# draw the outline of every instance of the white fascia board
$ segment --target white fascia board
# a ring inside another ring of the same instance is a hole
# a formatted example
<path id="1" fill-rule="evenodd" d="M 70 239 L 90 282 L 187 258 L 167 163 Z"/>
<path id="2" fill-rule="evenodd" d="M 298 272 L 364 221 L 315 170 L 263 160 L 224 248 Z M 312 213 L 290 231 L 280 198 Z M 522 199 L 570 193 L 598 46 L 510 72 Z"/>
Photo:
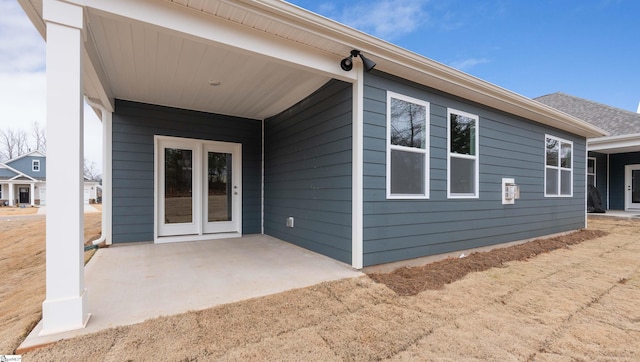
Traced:
<path id="1" fill-rule="evenodd" d="M 4 164 L 6 165 L 10 163 L 14 162 L 23 158 L 32 156 L 39 157 L 46 157 L 46 155 L 40 151 L 39 150 L 35 150 L 30 152 L 29 152 L 11 159 L 5 162 Z"/>
<path id="2" fill-rule="evenodd" d="M 34 7 L 31 1 L 27 0 L 18 0 L 19 5 L 21 6 L 23 10 L 34 26 L 43 39 L 46 39 L 46 26 L 44 21 L 39 14 L 39 13 Z"/>
<path id="3" fill-rule="evenodd" d="M 604 137 L 589 139 L 587 143 L 587 147 L 589 151 L 613 151 L 613 153 L 622 152 L 629 152 L 633 148 L 640 150 L 640 134 L 631 134 L 628 135 Z"/>
<path id="4" fill-rule="evenodd" d="M 204 42 L 213 42 L 223 47 L 253 55 L 262 56 L 271 60 L 301 69 L 308 70 L 334 78 L 353 83 L 356 79 L 354 72 L 346 72 L 341 69 L 336 55 L 291 41 L 272 34 L 247 27 L 234 22 L 193 10 L 183 6 L 166 2 L 146 0 L 137 1 L 123 0 L 114 0 L 108 1 L 92 0 L 78 1 L 69 1 L 88 7 L 90 12 L 98 11 L 97 15 L 109 17 L 114 16 L 128 18 L 144 23 L 159 30 L 166 29 L 177 32 L 195 41 Z"/>

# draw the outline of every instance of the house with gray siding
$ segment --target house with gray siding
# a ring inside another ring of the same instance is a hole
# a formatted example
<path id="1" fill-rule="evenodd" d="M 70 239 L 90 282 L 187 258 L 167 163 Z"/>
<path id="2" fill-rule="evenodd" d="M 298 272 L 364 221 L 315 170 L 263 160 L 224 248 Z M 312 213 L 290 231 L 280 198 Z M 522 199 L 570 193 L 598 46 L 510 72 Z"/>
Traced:
<path id="1" fill-rule="evenodd" d="M 31 206 L 40 205 L 46 192 L 45 182 L 46 168 L 46 160 L 45 156 L 42 152 L 35 150 L 13 158 L 4 163 L 0 163 L 0 206 Z"/>
<path id="2" fill-rule="evenodd" d="M 159 2 L 86 0 L 18 0 L 47 43 L 48 189 L 54 193 L 79 189 L 82 167 L 68 160 L 82 160 L 82 96 L 103 122 L 103 236 L 108 244 L 184 242 L 240 237 L 251 234 L 265 234 L 336 259 L 356 268 L 572 231 L 585 227 L 586 139 L 605 135 L 601 129 L 550 107 L 290 4 L 275 0 L 193 2 L 177 0 Z M 47 229 L 47 296 L 43 306 L 43 334 L 83 327 L 88 319 L 82 261 L 76 249 L 83 243 L 67 231 L 82 228 L 80 199 L 48 198 L 47 225 L 66 225 L 65 230 Z"/>
<path id="3" fill-rule="evenodd" d="M 535 100 L 590 123 L 606 131 L 609 135 L 600 137 L 589 138 L 587 144 L 588 153 L 587 184 L 596 186 L 600 194 L 604 208 L 610 210 L 640 210 L 640 110 L 636 113 L 567 94 L 560 92 L 539 97 Z"/>
<path id="4" fill-rule="evenodd" d="M 13 158 L 4 163 L 0 163 L 0 206 L 46 206 L 46 200 L 47 190 L 46 185 L 47 163 L 46 156 L 42 151 L 35 150 Z M 99 182 L 94 180 L 84 179 L 83 188 L 83 203 L 88 204 L 91 200 L 95 201 L 97 196 L 99 186 Z"/>

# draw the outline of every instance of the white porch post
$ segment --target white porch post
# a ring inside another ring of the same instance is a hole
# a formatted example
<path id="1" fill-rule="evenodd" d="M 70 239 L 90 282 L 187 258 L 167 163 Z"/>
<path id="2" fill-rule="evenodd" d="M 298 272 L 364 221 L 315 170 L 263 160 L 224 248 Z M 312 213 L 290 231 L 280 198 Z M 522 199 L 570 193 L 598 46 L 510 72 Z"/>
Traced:
<path id="1" fill-rule="evenodd" d="M 352 85 L 352 187 L 352 267 L 358 269 L 363 269 L 363 147 L 363 130 L 364 126 L 363 103 L 363 83 L 364 79 L 363 68 L 360 62 L 354 62 L 354 69 L 357 73 L 357 79 Z"/>
<path id="2" fill-rule="evenodd" d="M 14 192 L 15 186 L 13 183 L 9 183 L 11 184 L 8 184 L 8 194 L 9 206 L 14 206 L 14 197 L 15 199 Z"/>
<path id="3" fill-rule="evenodd" d="M 35 204 L 35 183 L 31 183 L 30 186 L 30 205 L 33 207 Z"/>
<path id="4" fill-rule="evenodd" d="M 56 0 L 43 0 L 43 16 L 46 23 L 47 115 L 47 172 L 46 255 L 46 299 L 43 304 L 43 324 L 40 335 L 50 334 L 82 328 L 86 325 L 89 315 L 86 310 L 86 293 L 84 286 L 83 246 L 84 241 L 83 202 L 83 118 L 82 87 L 82 45 L 83 7 Z"/>
<path id="5" fill-rule="evenodd" d="M 103 125 L 103 165 L 102 188 L 102 201 L 103 205 L 102 222 L 103 223 L 102 232 L 107 244 L 111 245 L 113 241 L 112 238 L 112 112 L 103 109 L 102 119 Z"/>

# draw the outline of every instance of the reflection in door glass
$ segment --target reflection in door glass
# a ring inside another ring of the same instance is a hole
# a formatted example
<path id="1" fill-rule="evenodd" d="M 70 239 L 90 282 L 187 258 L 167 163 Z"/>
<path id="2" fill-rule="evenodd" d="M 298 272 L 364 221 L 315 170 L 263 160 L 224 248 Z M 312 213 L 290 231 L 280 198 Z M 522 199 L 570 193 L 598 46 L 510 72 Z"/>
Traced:
<path id="1" fill-rule="evenodd" d="M 634 203 L 640 203 L 640 170 L 632 170 L 632 198 L 631 202 Z"/>
<path id="2" fill-rule="evenodd" d="M 189 223 L 193 221 L 192 194 L 193 165 L 192 150 L 188 150 L 171 148 L 165 148 L 165 224 L 185 223 Z"/>
<path id="3" fill-rule="evenodd" d="M 231 195 L 232 175 L 230 171 L 232 168 L 232 155 L 228 153 L 208 152 L 208 206 L 207 214 L 208 222 L 231 221 Z"/>

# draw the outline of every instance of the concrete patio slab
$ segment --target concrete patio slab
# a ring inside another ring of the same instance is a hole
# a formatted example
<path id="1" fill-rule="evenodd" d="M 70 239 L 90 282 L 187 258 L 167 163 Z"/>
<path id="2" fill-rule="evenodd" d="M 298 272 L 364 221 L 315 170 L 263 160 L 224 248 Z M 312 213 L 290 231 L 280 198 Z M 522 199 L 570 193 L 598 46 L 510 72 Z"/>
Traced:
<path id="1" fill-rule="evenodd" d="M 45 336 L 38 335 L 41 330 L 40 322 L 17 350 L 26 351 L 35 347 L 112 327 L 135 324 L 151 318 L 204 309 L 219 305 L 305 287 L 328 281 L 364 275 L 348 265 L 327 257 L 265 235 L 254 235 L 238 238 L 164 244 L 142 243 L 99 249 L 85 268 L 85 284 L 88 291 L 88 307 L 91 317 L 86 329 Z"/>

